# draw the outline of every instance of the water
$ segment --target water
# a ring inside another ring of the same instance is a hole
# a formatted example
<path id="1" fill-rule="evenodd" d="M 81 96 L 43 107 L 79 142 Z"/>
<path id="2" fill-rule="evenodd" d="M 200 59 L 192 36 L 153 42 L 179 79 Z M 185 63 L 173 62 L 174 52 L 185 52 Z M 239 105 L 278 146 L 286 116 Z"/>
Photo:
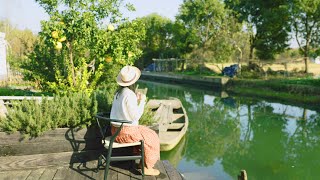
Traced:
<path id="1" fill-rule="evenodd" d="M 138 86 L 142 88 L 147 87 L 148 91 L 147 98 L 153 98 L 162 99 L 170 97 L 176 97 L 181 100 L 188 114 L 189 120 L 189 128 L 185 137 L 173 150 L 161 153 L 161 160 L 169 160 L 171 164 L 177 168 L 187 179 L 205 180 L 210 179 L 236 179 L 242 169 L 245 169 L 250 180 L 259 179 L 279 179 L 283 180 L 290 179 L 320 179 L 320 110 L 315 108 L 310 109 L 264 100 L 257 100 L 252 98 L 238 97 L 230 97 L 223 98 L 219 97 L 221 93 L 216 90 L 203 90 L 185 86 L 179 86 L 156 83 L 144 81 L 140 81 Z"/>

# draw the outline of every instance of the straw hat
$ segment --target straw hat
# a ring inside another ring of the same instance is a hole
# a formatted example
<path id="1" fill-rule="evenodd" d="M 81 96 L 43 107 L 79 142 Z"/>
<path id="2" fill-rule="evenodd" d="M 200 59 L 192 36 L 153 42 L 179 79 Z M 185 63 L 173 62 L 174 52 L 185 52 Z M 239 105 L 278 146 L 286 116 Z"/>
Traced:
<path id="1" fill-rule="evenodd" d="M 131 66 L 126 66 L 122 68 L 117 77 L 117 83 L 121 86 L 129 86 L 133 84 L 140 78 L 141 72 L 137 67 Z"/>

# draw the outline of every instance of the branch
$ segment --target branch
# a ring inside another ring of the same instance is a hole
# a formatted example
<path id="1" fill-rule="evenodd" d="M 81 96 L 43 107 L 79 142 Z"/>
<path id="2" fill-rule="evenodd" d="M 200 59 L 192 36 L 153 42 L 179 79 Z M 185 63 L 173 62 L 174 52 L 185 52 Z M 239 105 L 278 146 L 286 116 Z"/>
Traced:
<path id="1" fill-rule="evenodd" d="M 295 37 L 297 42 L 299 46 L 299 48 L 302 52 L 304 50 L 302 49 L 300 41 L 298 39 L 298 27 L 296 26 L 298 26 L 296 21 L 294 21 L 293 26 L 295 29 Z"/>

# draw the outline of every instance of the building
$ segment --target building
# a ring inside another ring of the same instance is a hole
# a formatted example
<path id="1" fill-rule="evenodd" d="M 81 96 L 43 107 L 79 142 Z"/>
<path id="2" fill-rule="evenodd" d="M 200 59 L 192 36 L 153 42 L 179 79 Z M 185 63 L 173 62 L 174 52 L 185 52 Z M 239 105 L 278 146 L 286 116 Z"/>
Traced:
<path id="1" fill-rule="evenodd" d="M 8 75 L 7 66 L 6 56 L 7 42 L 5 39 L 5 33 L 0 32 L 0 80 L 4 80 L 7 79 Z"/>

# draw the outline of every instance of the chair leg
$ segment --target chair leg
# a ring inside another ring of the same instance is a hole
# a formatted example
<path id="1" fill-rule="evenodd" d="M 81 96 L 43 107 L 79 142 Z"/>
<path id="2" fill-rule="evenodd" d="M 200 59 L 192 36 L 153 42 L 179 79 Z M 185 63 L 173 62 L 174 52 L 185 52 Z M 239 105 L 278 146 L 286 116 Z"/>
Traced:
<path id="1" fill-rule="evenodd" d="M 105 159 L 106 163 L 104 175 L 104 180 L 107 180 L 109 168 L 111 160 L 112 148 L 112 146 L 109 146 L 107 158 Z"/>
<path id="2" fill-rule="evenodd" d="M 144 169 L 144 163 L 145 165 L 144 158 L 144 142 L 145 141 L 141 140 L 141 160 L 142 164 L 141 162 L 142 168 L 141 170 L 142 174 L 142 179 L 144 179 L 144 174 L 145 176 Z"/>
<path id="3" fill-rule="evenodd" d="M 107 160 L 104 173 L 104 180 L 107 180 L 109 168 L 110 162 L 110 160 Z"/>

